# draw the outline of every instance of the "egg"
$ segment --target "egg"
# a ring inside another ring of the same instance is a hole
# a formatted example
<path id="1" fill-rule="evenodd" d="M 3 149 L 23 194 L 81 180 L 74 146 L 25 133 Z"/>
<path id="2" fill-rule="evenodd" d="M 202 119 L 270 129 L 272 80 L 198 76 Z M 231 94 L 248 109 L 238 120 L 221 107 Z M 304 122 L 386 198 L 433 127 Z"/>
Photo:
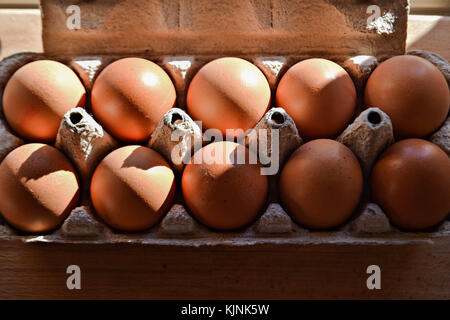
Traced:
<path id="1" fill-rule="evenodd" d="M 36 143 L 20 146 L 8 154 L 0 165 L 0 212 L 8 223 L 22 231 L 38 233 L 53 230 L 61 224 L 76 205 L 79 198 L 79 183 L 77 174 L 69 160 L 57 149 L 48 145 Z"/>
<path id="2" fill-rule="evenodd" d="M 279 190 L 282 204 L 285 209 L 295 221 L 304 226 L 315 229 L 328 229 L 338 226 L 349 218 L 358 205 L 363 189 L 363 179 L 362 172 L 359 162 L 350 149 L 337 141 L 325 139 L 317 139 L 304 144 L 294 152 L 287 162 L 281 173 Z"/>
<path id="3" fill-rule="evenodd" d="M 227 129 L 238 131 L 229 132 L 228 136 L 242 136 L 242 132 L 254 127 L 263 116 L 269 106 L 271 97 L 271 90 L 267 80 L 262 72 L 253 64 L 243 59 L 230 57 L 213 60 L 201 68 L 192 80 L 189 86 L 187 96 L 187 111 L 194 120 L 201 121 L 203 129 L 218 129 L 225 137 Z"/>
<path id="4" fill-rule="evenodd" d="M 18 69 L 12 76 L 7 83 L 3 95 L 3 112 L 7 121 L 10 126 L 17 134 L 26 139 L 38 142 L 54 142 L 62 119 L 65 113 L 71 109 L 77 107 L 84 107 L 86 96 L 86 90 L 77 76 L 70 68 L 63 64 L 55 61 L 45 60 L 39 60 L 27 64 Z"/>
<path id="5" fill-rule="evenodd" d="M 176 93 L 174 85 L 165 71 L 155 63 L 141 58 L 125 58 L 116 61 L 107 66 L 99 75 L 94 83 L 92 91 L 92 109 L 94 116 L 104 127 L 107 131 L 120 140 L 131 143 L 140 142 L 147 140 L 167 111 L 175 105 L 176 99 Z"/>
<path id="6" fill-rule="evenodd" d="M 182 191 L 185 202 L 191 213 L 203 224 L 215 230 L 229 231 L 242 228 L 255 220 L 260 213 L 266 201 L 268 190 L 268 178 L 260 172 L 261 167 L 258 163 L 250 164 L 250 151 L 244 146 L 233 142 L 221 141 L 209 144 L 196 152 L 185 169 L 182 176 Z"/>
<path id="7" fill-rule="evenodd" d="M 280 107 L 284 108 L 293 119 L 301 136 L 308 140 L 322 138 L 331 138 L 336 136 L 343 131 L 352 119 L 355 111 L 356 103 L 356 90 L 353 82 L 348 73 L 336 63 L 325 59 L 314 58 L 302 61 L 291 67 L 284 75 L 281 79 L 276 91 L 276 104 Z"/>
<path id="8" fill-rule="evenodd" d="M 93 205 L 98 215 L 110 226 L 120 231 L 131 232 L 143 231 L 157 224 L 166 213 L 173 201 L 175 190 L 175 180 L 173 171 L 163 157 L 155 151 L 147 147 L 132 145 L 117 149 L 105 157 L 100 163 L 93 174 L 90 192 Z"/>
<path id="9" fill-rule="evenodd" d="M 435 131 L 444 122 L 449 111 L 450 97 L 448 85 L 440 70 L 431 63 L 420 57 L 409 55 L 404 55 L 390 58 L 379 65 L 370 76 L 366 86 L 364 99 L 366 107 L 378 107 L 389 115 L 393 124 L 394 133 L 397 138 L 426 137 Z"/>
<path id="10" fill-rule="evenodd" d="M 371 178 L 371 191 L 373 200 L 384 210 L 393 224 L 403 229 L 410 230 L 422 230 L 433 226 L 444 220 L 450 212 L 450 159 L 445 152 L 430 142 L 419 139 L 407 139 L 398 142 L 389 147 L 381 156 L 374 166 Z"/>

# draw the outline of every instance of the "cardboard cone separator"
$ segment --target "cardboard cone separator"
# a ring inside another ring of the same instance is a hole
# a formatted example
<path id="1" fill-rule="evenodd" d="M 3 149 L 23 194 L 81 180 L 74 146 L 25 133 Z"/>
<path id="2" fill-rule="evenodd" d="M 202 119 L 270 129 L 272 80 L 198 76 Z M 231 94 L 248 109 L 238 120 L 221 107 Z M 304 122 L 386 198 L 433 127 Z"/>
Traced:
<path id="1" fill-rule="evenodd" d="M 393 130 L 391 121 L 387 114 L 382 111 L 378 108 L 369 108 L 361 113 L 344 131 L 336 140 L 350 148 L 359 160 L 365 177 L 367 178 L 369 175 L 375 160 L 381 152 L 394 142 Z"/>
<path id="2" fill-rule="evenodd" d="M 78 172 L 82 185 L 82 189 L 85 197 L 88 197 L 91 176 L 99 162 L 109 153 L 119 146 L 116 140 L 109 135 L 83 108 L 73 108 L 64 115 L 56 138 L 55 147 L 59 149 L 66 154 L 75 166 Z"/>
<path id="3" fill-rule="evenodd" d="M 153 133 L 148 144 L 149 147 L 157 151 L 166 158 L 175 170 L 180 174 L 189 159 L 193 151 L 200 147 L 201 147 L 202 137 L 201 131 L 197 124 L 193 121 L 187 113 L 180 109 L 176 108 L 173 108 L 167 112 Z"/>

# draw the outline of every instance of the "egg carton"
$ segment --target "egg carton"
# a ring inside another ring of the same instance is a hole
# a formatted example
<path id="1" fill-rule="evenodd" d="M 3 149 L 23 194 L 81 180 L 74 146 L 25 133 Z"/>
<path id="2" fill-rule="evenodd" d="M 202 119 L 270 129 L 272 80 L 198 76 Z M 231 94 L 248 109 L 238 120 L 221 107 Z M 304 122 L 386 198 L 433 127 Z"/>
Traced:
<path id="1" fill-rule="evenodd" d="M 74 209 L 58 230 L 44 234 L 25 234 L 12 228 L 4 221 L 0 222 L 0 239 L 31 242 L 70 243 L 130 243 L 154 245 L 198 246 L 209 245 L 254 245 L 267 243 L 304 245 L 309 244 L 395 244 L 432 242 L 436 239 L 450 237 L 450 221 L 445 221 L 435 228 L 422 232 L 403 232 L 391 225 L 387 217 L 376 203 L 371 203 L 367 190 L 367 180 L 374 162 L 381 152 L 394 142 L 392 127 L 389 117 L 377 107 L 363 110 L 362 97 L 365 84 L 370 74 L 382 60 L 372 56 L 353 56 L 338 63 L 347 70 L 354 82 L 358 97 L 358 106 L 353 122 L 335 139 L 351 149 L 359 160 L 365 179 L 365 191 L 360 204 L 351 218 L 339 227 L 329 231 L 312 231 L 295 224 L 279 203 L 277 183 L 279 175 L 269 176 L 269 194 L 264 211 L 252 225 L 235 232 L 214 232 L 198 223 L 184 205 L 178 188 L 174 204 L 159 224 L 145 232 L 129 234 L 118 232 L 108 227 L 94 212 L 89 197 L 89 185 L 93 171 L 104 156 L 123 145 L 104 130 L 91 114 L 91 107 L 88 102 L 85 109 L 75 108 L 66 113 L 61 123 L 54 146 L 63 152 L 73 162 L 80 176 L 82 195 L 79 207 Z M 193 76 L 204 64 L 222 55 L 169 56 L 133 55 L 151 60 L 158 64 L 170 75 L 177 92 L 177 106 L 166 113 L 146 144 L 164 156 L 176 173 L 178 187 L 184 165 L 172 162 L 171 151 L 181 141 L 183 146 L 179 161 L 192 151 L 194 138 L 201 138 L 201 130 L 185 111 L 186 91 Z M 50 59 L 62 62 L 71 67 L 78 75 L 89 93 L 93 83 L 101 70 L 114 61 L 131 55 L 77 56 L 73 57 L 25 53 L 20 53 L 7 58 L 0 62 L 0 96 L 11 75 L 25 63 L 42 59 Z M 303 142 L 291 117 L 282 109 L 272 105 L 254 129 L 267 129 L 268 139 L 257 143 L 266 143 L 269 157 L 272 150 L 270 137 L 272 130 L 277 129 L 280 137 L 280 167 Z M 281 76 L 292 64 L 309 57 L 296 55 L 284 56 L 264 56 L 252 55 L 237 55 L 252 62 L 260 68 L 266 76 L 273 92 Z M 0 161 L 12 150 L 25 143 L 9 127 L 0 112 Z M 450 157 L 450 117 L 428 140 L 440 146 Z M 434 54 L 424 51 L 415 51 L 407 53 L 424 57 L 438 67 L 450 84 L 450 66 L 445 60 Z M 176 130 L 183 133 L 179 141 L 171 141 L 171 133 Z M 252 147 L 251 138 L 245 142 Z"/>
<path id="2" fill-rule="evenodd" d="M 338 59 L 343 56 L 372 55 L 379 57 L 389 57 L 405 51 L 407 17 L 409 8 L 408 0 L 374 0 L 370 1 L 352 0 L 319 0 L 309 1 L 287 0 L 106 0 L 99 1 L 82 0 L 41 0 L 43 45 L 46 53 L 77 56 L 87 54 L 117 54 L 121 55 L 141 53 L 151 55 L 182 55 L 189 53 L 196 56 L 221 54 L 229 56 L 245 54 L 289 55 L 293 53 L 300 55 L 326 55 L 330 58 Z"/>

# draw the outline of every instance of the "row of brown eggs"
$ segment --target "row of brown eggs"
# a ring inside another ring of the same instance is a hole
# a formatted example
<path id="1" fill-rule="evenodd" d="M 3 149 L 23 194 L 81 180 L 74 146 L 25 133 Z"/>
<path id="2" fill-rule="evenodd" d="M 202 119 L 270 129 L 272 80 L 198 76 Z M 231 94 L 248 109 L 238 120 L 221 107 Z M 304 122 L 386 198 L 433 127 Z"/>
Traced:
<path id="1" fill-rule="evenodd" d="M 363 175 L 357 159 L 347 147 L 337 141 L 326 139 L 317 139 L 304 144 L 292 154 L 281 172 L 279 193 L 283 206 L 293 219 L 301 225 L 314 229 L 327 229 L 335 227 L 347 221 L 359 203 L 363 190 Z M 386 150 L 375 165 L 371 178 L 372 199 L 383 207 L 394 225 L 407 230 L 422 230 L 433 226 L 445 219 L 450 210 L 450 159 L 441 149 L 426 140 L 416 139 L 407 139 L 396 143 Z M 233 142 L 213 142 L 196 152 L 182 174 L 181 189 L 187 208 L 198 221 L 214 230 L 228 231 L 241 229 L 254 221 L 262 211 L 268 195 L 268 177 L 260 174 L 261 164 L 236 163 L 236 153 L 243 152 L 249 159 L 251 151 L 244 146 Z M 157 224 L 167 212 L 173 201 L 176 187 L 175 176 L 170 166 L 163 157 L 153 150 L 143 146 L 133 145 L 116 149 L 102 160 L 93 174 L 90 190 L 92 203 L 98 215 L 112 228 L 127 232 L 143 231 Z M 57 228 L 77 204 L 79 196 L 79 181 L 75 170 L 68 159 L 56 148 L 43 144 L 35 143 L 21 146 L 9 153 L 0 166 L 0 212 L 9 223 L 20 230 L 30 232 L 44 232 Z"/>
<path id="2" fill-rule="evenodd" d="M 332 140 L 318 139 L 303 145 L 291 157 L 281 174 L 280 193 L 283 205 L 295 220 L 308 227 L 321 229 L 333 227 L 345 221 L 357 205 L 363 189 L 361 169 L 354 155 L 344 146 Z M 444 219 L 450 210 L 448 192 L 450 184 L 450 161 L 443 151 L 428 142 L 420 140 L 405 140 L 396 144 L 391 156 L 382 158 L 375 166 L 372 178 L 373 194 L 397 226 L 415 230 L 429 227 Z M 106 223 L 119 230 L 136 231 L 148 228 L 157 223 L 172 201 L 175 185 L 173 173 L 163 158 L 153 150 L 138 146 L 129 146 L 114 151 L 103 160 L 94 174 L 91 187 L 91 199 L 96 210 Z M 37 232 L 55 228 L 67 215 L 78 197 L 78 179 L 69 162 L 52 147 L 32 143 L 10 153 L 0 166 L 0 211 L 11 224 L 22 230 Z M 267 178 L 259 173 L 259 165 L 235 165 L 230 154 L 245 147 L 228 142 L 209 144 L 199 152 L 224 156 L 226 160 L 187 165 L 182 178 L 182 190 L 187 206 L 197 219 L 211 228 L 221 230 L 239 229 L 255 219 L 265 202 L 267 191 Z M 94 115 L 113 135 L 129 142 L 147 139 L 162 115 L 175 104 L 175 92 L 169 77 L 155 64 L 144 59 L 128 58 L 111 63 L 98 77 L 92 91 L 92 104 Z M 275 98 L 293 117 L 302 134 L 311 139 L 337 135 L 351 119 L 356 103 L 356 94 L 351 79 L 340 66 L 324 59 L 309 59 L 296 64 L 282 77 Z M 270 91 L 266 79 L 257 68 L 245 60 L 234 58 L 222 58 L 207 64 L 195 76 L 188 91 L 188 113 L 206 122 L 206 128 L 251 128 L 262 116 L 270 103 Z M 70 103 L 80 105 L 85 99 L 85 91 L 75 84 L 76 76 L 70 82 L 60 75 L 36 85 L 36 76 L 54 75 L 49 61 L 42 61 L 37 70 L 21 73 L 22 69 L 39 62 L 34 62 L 19 69 L 7 84 L 3 100 L 5 115 L 12 127 L 26 138 L 33 139 L 27 134 L 34 129 L 47 128 L 45 121 L 51 122 L 66 111 L 57 109 Z M 424 70 L 413 65 L 424 61 L 413 59 L 405 73 L 412 69 L 413 75 L 405 89 L 398 76 L 382 92 L 388 92 L 392 87 L 399 86 L 399 91 L 407 98 L 422 87 L 411 82 L 429 81 L 438 96 L 432 109 L 422 105 L 429 100 L 419 100 L 424 110 L 431 110 L 432 117 L 420 116 L 435 129 L 437 110 L 448 112 L 448 86 L 444 93 L 441 86 L 429 73 L 439 80 L 426 61 Z M 366 95 L 370 97 L 371 78 L 377 76 L 375 71 L 367 84 Z M 399 108 L 410 108 L 411 103 L 402 107 L 402 96 L 396 98 Z M 58 64 L 65 72 L 70 69 Z M 391 81 L 385 74 L 384 83 Z M 407 62 L 411 57 L 402 57 Z M 431 92 L 418 92 L 423 95 Z"/>
<path id="3" fill-rule="evenodd" d="M 176 93 L 172 81 L 162 68 L 150 61 L 140 58 L 124 58 L 109 64 L 99 75 L 92 88 L 91 104 L 94 116 L 107 131 L 120 140 L 129 143 L 139 143 L 147 140 L 166 112 L 175 105 Z M 375 69 L 367 82 L 364 99 L 366 107 L 378 107 L 387 113 L 392 120 L 395 133 L 398 138 L 425 137 L 435 131 L 444 121 L 448 113 L 450 97 L 447 83 L 441 72 L 427 60 L 413 56 L 399 56 L 387 60 Z M 356 91 L 352 80 L 346 71 L 336 63 L 323 59 L 306 59 L 292 66 L 281 78 L 275 93 L 276 105 L 284 108 L 293 119 L 302 137 L 308 140 L 322 138 L 335 138 L 351 122 L 356 106 Z M 253 64 L 240 58 L 219 58 L 203 66 L 191 81 L 187 94 L 187 110 L 194 120 L 201 120 L 204 129 L 220 129 L 224 135 L 227 129 L 252 129 L 270 107 L 271 91 L 267 80 L 262 72 Z M 48 142 L 54 141 L 62 117 L 69 109 L 86 105 L 86 91 L 74 72 L 65 65 L 54 61 L 42 60 L 27 64 L 14 73 L 5 88 L 3 98 L 3 111 L 10 126 L 21 136 L 31 141 Z"/>

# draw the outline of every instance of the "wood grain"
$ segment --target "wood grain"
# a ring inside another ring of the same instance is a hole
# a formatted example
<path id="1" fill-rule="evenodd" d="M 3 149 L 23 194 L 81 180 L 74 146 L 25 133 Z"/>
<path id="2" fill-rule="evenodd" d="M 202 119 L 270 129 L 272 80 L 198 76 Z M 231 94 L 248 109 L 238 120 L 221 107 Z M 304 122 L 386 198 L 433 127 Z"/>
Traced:
<path id="1" fill-rule="evenodd" d="M 37 9 L 0 9 L 0 60 L 15 53 L 27 51 L 42 52 L 43 48 L 41 34 L 41 26 L 40 11 Z"/>
<path id="2" fill-rule="evenodd" d="M 450 16 L 443 17 L 437 16 L 410 16 L 408 24 L 407 50 L 424 50 L 433 52 L 443 57 L 448 61 L 450 61 L 450 43 L 448 39 L 450 31 Z"/>
<path id="3" fill-rule="evenodd" d="M 450 245 L 448 240 L 442 239 L 434 243 L 399 245 L 299 245 L 264 245 L 244 247 L 183 247 L 128 245 L 71 245 L 10 242 L 0 241 L 0 299 L 154 299 L 346 299 L 350 298 L 365 299 L 450 299 Z M 72 264 L 79 265 L 82 271 L 82 290 L 71 290 L 66 289 L 66 267 Z M 381 290 L 368 290 L 366 286 L 366 268 L 374 263 L 380 266 L 382 275 Z"/>

